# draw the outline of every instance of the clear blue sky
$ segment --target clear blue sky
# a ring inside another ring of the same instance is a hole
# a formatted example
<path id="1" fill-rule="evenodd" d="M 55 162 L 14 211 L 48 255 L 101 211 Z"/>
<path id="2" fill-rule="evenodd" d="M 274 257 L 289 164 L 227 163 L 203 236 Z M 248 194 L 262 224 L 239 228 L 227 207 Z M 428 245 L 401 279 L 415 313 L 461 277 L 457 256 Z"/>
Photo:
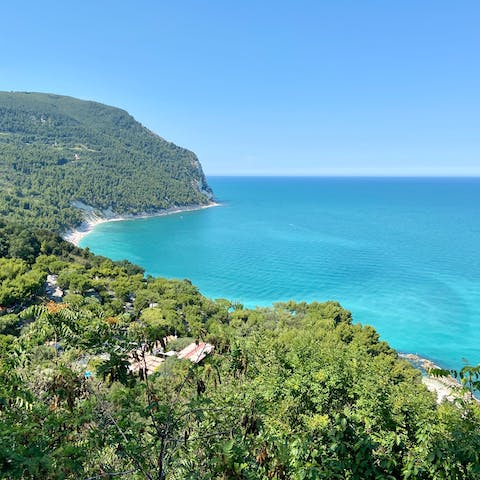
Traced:
<path id="1" fill-rule="evenodd" d="M 347 1 L 174 0 L 128 1 L 84 0 L 76 1 L 3 1 L 0 25 L 0 90 L 53 92 L 102 102 L 126 109 L 142 123 L 169 140 L 197 152 L 207 174 L 241 174 L 480 175 L 480 1 L 449 0 Z"/>

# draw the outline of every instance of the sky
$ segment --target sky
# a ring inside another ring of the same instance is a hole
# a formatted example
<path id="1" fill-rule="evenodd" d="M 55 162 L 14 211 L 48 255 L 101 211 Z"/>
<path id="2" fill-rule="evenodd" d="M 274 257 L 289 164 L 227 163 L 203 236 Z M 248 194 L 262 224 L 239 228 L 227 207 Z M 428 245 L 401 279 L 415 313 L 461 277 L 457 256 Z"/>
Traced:
<path id="1" fill-rule="evenodd" d="M 346 1 L 218 0 L 124 0 L 41 1 L 4 0 L 0 20 L 0 90 L 52 92 L 100 102 L 126 109 L 141 123 L 168 140 L 196 152 L 207 175 L 480 175 L 480 2 L 459 0 Z"/>

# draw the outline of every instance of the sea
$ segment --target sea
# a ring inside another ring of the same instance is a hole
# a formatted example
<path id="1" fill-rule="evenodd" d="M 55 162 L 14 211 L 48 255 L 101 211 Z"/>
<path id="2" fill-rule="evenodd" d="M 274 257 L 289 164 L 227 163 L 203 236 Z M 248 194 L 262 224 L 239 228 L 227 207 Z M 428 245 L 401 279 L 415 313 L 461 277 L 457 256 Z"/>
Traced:
<path id="1" fill-rule="evenodd" d="M 79 243 L 98 254 L 115 259 L 127 259 L 144 267 L 148 274 L 171 278 L 190 279 L 204 295 L 213 298 L 226 298 L 252 308 L 290 300 L 309 302 L 335 300 L 352 312 L 354 321 L 374 326 L 382 339 L 401 352 L 414 353 L 432 360 L 444 368 L 460 368 L 465 364 L 480 364 L 480 178 L 360 178 L 212 177 L 208 179 L 220 206 L 161 217 L 112 222 L 99 225 Z"/>

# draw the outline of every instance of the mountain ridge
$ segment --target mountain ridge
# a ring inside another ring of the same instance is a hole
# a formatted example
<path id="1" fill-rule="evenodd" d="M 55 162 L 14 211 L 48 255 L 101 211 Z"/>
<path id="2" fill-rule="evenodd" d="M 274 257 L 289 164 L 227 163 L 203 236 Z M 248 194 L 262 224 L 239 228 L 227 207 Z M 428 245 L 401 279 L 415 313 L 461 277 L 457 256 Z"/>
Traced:
<path id="1" fill-rule="evenodd" d="M 4 216 L 10 220 L 25 222 L 37 227 L 51 228 L 59 232 L 82 223 L 83 213 L 74 207 L 73 202 L 79 201 L 91 206 L 99 212 L 107 210 L 116 215 L 152 214 L 171 208 L 209 204 L 213 196 L 198 159 L 193 152 L 178 146 L 146 128 L 125 110 L 88 100 L 48 93 L 0 92 L 0 187 L 0 208 Z"/>

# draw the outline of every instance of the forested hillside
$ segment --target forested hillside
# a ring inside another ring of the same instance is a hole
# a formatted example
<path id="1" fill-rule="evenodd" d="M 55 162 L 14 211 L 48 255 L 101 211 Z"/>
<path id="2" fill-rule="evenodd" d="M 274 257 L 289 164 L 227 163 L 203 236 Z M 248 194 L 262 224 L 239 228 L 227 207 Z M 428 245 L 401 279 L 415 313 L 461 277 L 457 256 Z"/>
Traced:
<path id="1" fill-rule="evenodd" d="M 377 337 L 373 328 L 352 323 L 351 315 L 335 302 L 305 304 L 291 302 L 251 311 L 226 300 L 207 300 L 190 282 L 145 277 L 141 268 L 126 262 L 114 262 L 77 248 L 49 232 L 33 230 L 23 234 L 20 226 L 0 224 L 0 305 L 0 477 L 10 479 L 250 479 L 480 479 L 480 410 L 477 403 L 461 400 L 436 405 L 435 398 L 420 382 L 420 373 Z M 208 353 L 201 362 L 182 353 L 189 344 Z"/>
<path id="2" fill-rule="evenodd" d="M 75 200 L 111 214 L 129 214 L 152 213 L 165 208 L 208 203 L 212 196 L 199 162 L 194 153 L 166 141 L 145 128 L 125 111 L 98 103 L 50 94 L 0 92 L 0 210 L 2 217 L 27 223 L 32 226 L 51 228 L 60 231 L 79 223 L 83 217 L 83 212 L 71 205 Z"/>
<path id="3" fill-rule="evenodd" d="M 159 138 L 119 109 L 54 95 L 0 93 L 0 355 L 0 479 L 83 479 L 214 480 L 421 479 L 480 479 L 480 406 L 467 395 L 439 404 L 421 382 L 421 374 L 380 339 L 374 328 L 353 323 L 350 313 L 335 302 L 317 303 L 289 302 L 252 310 L 226 299 L 207 299 L 187 280 L 170 280 L 145 276 L 143 269 L 126 261 L 115 262 L 65 242 L 57 233 L 81 220 L 83 213 L 71 204 L 77 201 L 116 214 L 153 212 L 163 208 L 208 202 L 210 193 L 195 155 Z M 466 387 L 479 386 L 480 366 L 464 372 Z"/>

